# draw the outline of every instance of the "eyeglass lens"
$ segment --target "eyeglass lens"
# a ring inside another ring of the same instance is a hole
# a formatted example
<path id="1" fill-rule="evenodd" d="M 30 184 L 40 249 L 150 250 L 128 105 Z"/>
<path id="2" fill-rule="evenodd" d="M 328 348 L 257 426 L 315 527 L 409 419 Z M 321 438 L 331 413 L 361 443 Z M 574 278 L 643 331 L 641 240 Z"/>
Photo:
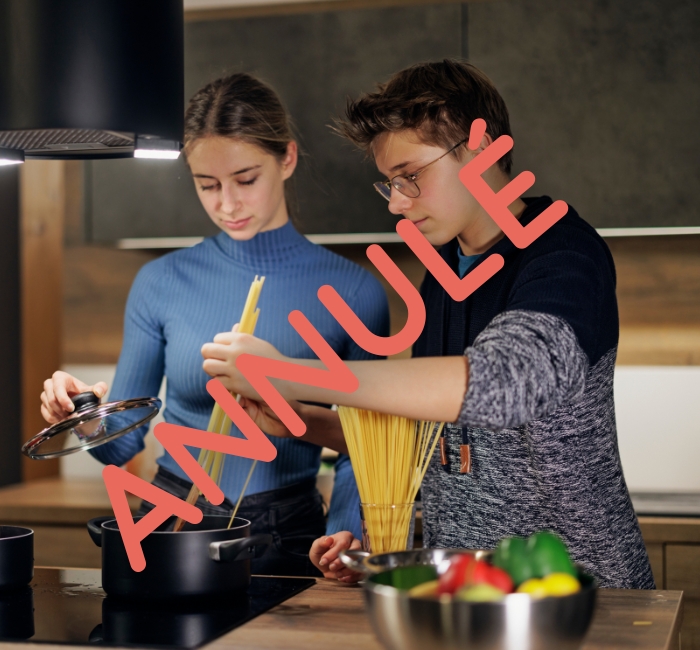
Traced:
<path id="1" fill-rule="evenodd" d="M 420 195 L 420 191 L 416 183 L 404 177 L 399 176 L 392 179 L 392 185 L 401 193 L 408 197 L 414 198 Z"/>
<path id="2" fill-rule="evenodd" d="M 415 198 L 419 196 L 420 190 L 415 182 L 401 177 L 395 177 L 390 183 L 380 182 L 373 183 L 375 188 L 387 201 L 391 200 L 391 186 L 404 195 L 411 198 Z"/>
<path id="3" fill-rule="evenodd" d="M 389 201 L 391 197 L 391 190 L 389 186 L 383 182 L 376 182 L 373 184 L 376 191 L 384 198 Z"/>

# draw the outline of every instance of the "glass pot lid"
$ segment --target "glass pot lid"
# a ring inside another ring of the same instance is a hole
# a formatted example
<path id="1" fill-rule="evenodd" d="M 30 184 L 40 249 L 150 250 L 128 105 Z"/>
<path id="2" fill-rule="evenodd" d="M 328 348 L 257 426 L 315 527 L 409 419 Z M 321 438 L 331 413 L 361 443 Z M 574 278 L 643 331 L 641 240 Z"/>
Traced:
<path id="1" fill-rule="evenodd" d="M 50 459 L 93 448 L 119 437 L 149 422 L 159 411 L 162 402 L 157 398 L 138 398 L 101 404 L 98 397 L 91 392 L 85 392 L 71 398 L 75 406 L 75 411 L 70 417 L 45 429 L 23 445 L 22 452 L 32 459 Z"/>

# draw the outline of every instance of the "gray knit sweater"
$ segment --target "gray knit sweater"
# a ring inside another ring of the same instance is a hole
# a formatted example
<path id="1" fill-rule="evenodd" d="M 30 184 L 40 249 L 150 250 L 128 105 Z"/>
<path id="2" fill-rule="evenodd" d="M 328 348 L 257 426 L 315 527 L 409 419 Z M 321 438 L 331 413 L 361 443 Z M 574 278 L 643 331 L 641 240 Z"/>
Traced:
<path id="1" fill-rule="evenodd" d="M 449 465 L 442 467 L 438 453 L 433 458 L 422 488 L 425 546 L 492 549 L 504 535 L 525 535 L 544 529 L 554 531 L 564 539 L 574 559 L 596 577 L 602 587 L 654 588 L 649 562 L 623 476 L 617 442 L 613 395 L 613 379 L 618 333 L 614 267 L 606 245 L 571 209 L 565 218 L 523 252 L 503 240 L 492 249 L 504 255 L 507 267 L 463 304 L 454 303 L 429 276 L 421 289 L 429 311 L 427 328 L 414 351 L 420 356 L 454 353 L 455 348 L 466 352 L 470 368 L 468 386 L 458 421 L 448 426 L 445 436 Z M 459 474 L 459 447 L 468 441 L 472 456 L 472 472 Z M 548 205 L 547 198 L 528 201 L 525 224 Z M 456 269 L 456 250 L 447 246 L 441 254 Z"/>

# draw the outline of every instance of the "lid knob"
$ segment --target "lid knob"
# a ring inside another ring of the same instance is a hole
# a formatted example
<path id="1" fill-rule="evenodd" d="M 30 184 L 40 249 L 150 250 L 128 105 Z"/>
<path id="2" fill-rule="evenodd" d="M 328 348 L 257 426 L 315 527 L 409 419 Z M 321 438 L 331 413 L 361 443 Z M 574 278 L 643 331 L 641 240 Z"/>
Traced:
<path id="1" fill-rule="evenodd" d="M 97 405 L 100 403 L 100 399 L 93 392 L 89 391 L 90 392 L 84 392 L 74 396 L 71 399 L 75 407 L 75 413 L 79 412 Z"/>

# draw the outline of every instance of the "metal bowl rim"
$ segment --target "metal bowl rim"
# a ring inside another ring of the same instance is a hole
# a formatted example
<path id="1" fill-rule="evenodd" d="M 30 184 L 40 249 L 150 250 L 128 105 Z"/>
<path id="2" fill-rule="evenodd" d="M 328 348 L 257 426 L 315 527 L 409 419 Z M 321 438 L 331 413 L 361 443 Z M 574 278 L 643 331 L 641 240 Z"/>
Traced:
<path id="1" fill-rule="evenodd" d="M 539 607 L 541 603 L 548 603 L 555 599 L 560 602 L 580 598 L 585 594 L 599 591 L 595 581 L 591 584 L 583 586 L 578 592 L 565 596 L 550 596 L 538 599 L 533 599 L 527 594 L 517 592 L 506 594 L 502 600 L 493 602 L 474 602 L 450 599 L 438 599 L 427 597 L 409 596 L 408 592 L 388 585 L 369 584 L 367 580 L 362 583 L 365 590 L 384 597 L 397 598 L 411 602 L 424 602 L 435 603 L 442 607 L 472 607 L 477 605 L 502 608 L 506 606 L 507 602 L 513 602 L 514 598 L 522 600 L 526 597 L 531 599 L 533 607 Z"/>
<path id="2" fill-rule="evenodd" d="M 373 578 L 401 567 L 401 565 L 390 567 L 380 571 L 376 570 L 376 565 L 372 565 L 372 574 L 366 576 L 362 583 L 364 589 L 382 596 L 402 599 L 411 602 L 415 601 L 437 603 L 442 606 L 457 606 L 457 603 L 464 603 L 458 606 L 468 606 L 481 605 L 503 607 L 516 596 L 520 599 L 530 595 L 515 592 L 505 595 L 502 600 L 494 602 L 474 602 L 449 599 L 437 599 L 424 596 L 409 596 L 408 592 L 389 585 L 378 584 L 371 581 Z M 550 602 L 555 597 L 558 601 L 579 598 L 584 594 L 598 591 L 598 586 L 595 577 L 585 572 L 581 565 L 574 563 L 579 575 L 586 578 L 589 584 L 581 585 L 581 590 L 566 596 L 551 596 L 539 599 L 532 599 L 534 608 L 540 603 Z M 468 553 L 486 558 L 492 555 L 492 551 L 464 549 L 415 549 L 410 551 L 399 551 L 372 555 L 363 559 L 362 563 L 369 568 L 371 559 L 383 556 L 402 554 L 409 555 L 436 550 L 444 553 L 446 557 L 461 553 Z M 438 566 L 429 564 L 414 564 L 402 566 Z"/>

